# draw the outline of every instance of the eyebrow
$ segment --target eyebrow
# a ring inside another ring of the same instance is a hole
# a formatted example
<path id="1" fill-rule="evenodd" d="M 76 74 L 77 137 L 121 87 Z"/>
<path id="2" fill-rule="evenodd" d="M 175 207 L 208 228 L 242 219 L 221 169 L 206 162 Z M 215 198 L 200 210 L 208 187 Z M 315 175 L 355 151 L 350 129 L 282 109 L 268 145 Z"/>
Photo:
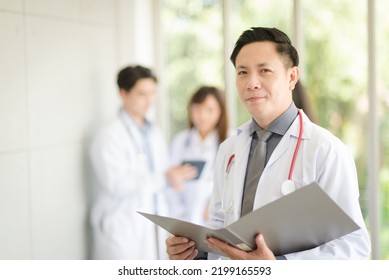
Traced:
<path id="1" fill-rule="evenodd" d="M 256 65 L 257 68 L 266 67 L 270 66 L 270 64 L 265 62 L 266 63 L 260 63 Z M 247 69 L 248 67 L 244 65 L 237 65 L 236 69 Z"/>

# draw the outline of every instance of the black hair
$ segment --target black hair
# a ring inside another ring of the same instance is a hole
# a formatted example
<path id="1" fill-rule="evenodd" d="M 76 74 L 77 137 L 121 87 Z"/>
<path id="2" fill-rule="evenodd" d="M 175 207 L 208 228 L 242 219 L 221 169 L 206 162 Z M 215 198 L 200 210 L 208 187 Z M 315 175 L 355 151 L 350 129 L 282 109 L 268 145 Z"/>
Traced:
<path id="1" fill-rule="evenodd" d="M 243 32 L 237 41 L 234 48 L 230 58 L 234 66 L 236 66 L 236 58 L 242 47 L 249 43 L 267 41 L 273 42 L 276 44 L 276 48 L 277 52 L 281 54 L 287 60 L 285 65 L 290 67 L 294 66 L 298 66 L 299 62 L 299 58 L 297 50 L 293 47 L 289 38 L 285 33 L 275 28 L 257 27 L 250 27 L 252 28 Z"/>
<path id="2" fill-rule="evenodd" d="M 127 91 L 129 91 L 133 88 L 137 81 L 141 79 L 150 78 L 157 82 L 157 79 L 150 69 L 139 65 L 135 65 L 137 66 L 129 66 L 123 69 L 118 73 L 117 80 L 117 84 L 119 88 L 119 89 L 123 89 Z"/>

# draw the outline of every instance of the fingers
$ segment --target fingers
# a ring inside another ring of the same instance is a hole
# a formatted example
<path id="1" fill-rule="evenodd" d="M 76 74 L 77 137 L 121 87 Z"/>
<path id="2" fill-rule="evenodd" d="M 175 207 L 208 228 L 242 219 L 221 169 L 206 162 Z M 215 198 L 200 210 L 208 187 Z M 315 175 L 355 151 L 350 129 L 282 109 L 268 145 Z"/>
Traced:
<path id="1" fill-rule="evenodd" d="M 192 246 L 186 250 L 183 251 L 178 254 L 168 254 L 170 260 L 192 260 L 197 256 L 198 252 L 198 250 L 193 247 L 195 246 Z"/>
<path id="2" fill-rule="evenodd" d="M 167 171 L 166 175 L 168 180 L 170 184 L 176 191 L 180 191 L 183 189 L 183 185 L 186 180 L 194 179 L 197 175 L 197 168 L 189 164 L 185 164 L 183 165 L 178 165 L 171 168 Z"/>
<path id="3" fill-rule="evenodd" d="M 230 245 L 224 242 L 219 240 L 216 238 L 210 237 L 205 240 L 206 243 L 209 247 L 219 251 L 223 253 L 223 254 L 231 259 L 237 260 L 240 259 L 247 259 L 246 254 L 247 253 Z"/>
<path id="4" fill-rule="evenodd" d="M 184 179 L 192 179 L 196 177 L 197 175 L 197 168 L 189 164 L 188 164 L 181 165 L 180 170 L 180 171 Z"/>
<path id="5" fill-rule="evenodd" d="M 183 260 L 192 260 L 198 255 L 198 251 L 199 250 L 195 249 L 189 254 L 190 255 Z"/>
<path id="6" fill-rule="evenodd" d="M 267 247 L 266 243 L 262 234 L 258 234 L 255 239 L 257 247 L 255 250 L 248 252 L 238 249 L 224 242 L 212 237 L 209 238 L 205 241 L 209 247 L 219 251 L 224 255 L 231 259 L 242 260 L 250 259 L 265 260 L 275 260 L 275 257 L 272 251 Z"/>
<path id="7" fill-rule="evenodd" d="M 194 259 L 196 256 L 198 252 L 195 248 L 195 243 L 187 238 L 183 237 L 170 236 L 166 241 L 166 251 L 169 257 L 169 259 L 173 260 L 177 260 Z"/>
<path id="8" fill-rule="evenodd" d="M 165 244 L 168 246 L 173 246 L 178 244 L 185 243 L 189 241 L 189 239 L 185 237 L 177 237 L 173 235 L 171 235 L 166 239 Z"/>

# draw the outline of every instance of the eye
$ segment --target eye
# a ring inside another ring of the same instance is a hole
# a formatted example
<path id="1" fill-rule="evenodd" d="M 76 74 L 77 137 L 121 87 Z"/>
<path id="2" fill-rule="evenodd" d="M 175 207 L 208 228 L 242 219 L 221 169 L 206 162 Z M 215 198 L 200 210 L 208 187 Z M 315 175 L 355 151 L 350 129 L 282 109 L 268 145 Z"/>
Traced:
<path id="1" fill-rule="evenodd" d="M 243 70 L 241 70 L 237 72 L 237 74 L 238 76 L 243 75 L 245 75 L 247 72 Z"/>
<path id="2" fill-rule="evenodd" d="M 267 73 L 272 71 L 270 69 L 264 68 L 265 69 L 261 69 L 260 72 L 263 73 Z"/>

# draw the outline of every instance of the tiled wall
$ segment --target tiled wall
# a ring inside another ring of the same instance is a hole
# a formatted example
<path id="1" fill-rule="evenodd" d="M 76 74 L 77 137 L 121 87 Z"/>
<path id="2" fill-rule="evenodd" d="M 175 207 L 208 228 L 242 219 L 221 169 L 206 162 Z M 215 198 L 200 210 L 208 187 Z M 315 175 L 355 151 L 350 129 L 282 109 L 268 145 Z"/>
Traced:
<path id="1" fill-rule="evenodd" d="M 88 202 L 88 185 L 86 152 L 91 135 L 96 127 L 116 113 L 119 103 L 115 80 L 118 67 L 134 59 L 135 54 L 129 55 L 133 38 L 124 36 L 136 26 L 131 19 L 131 10 L 126 21 L 124 8 L 130 8 L 134 5 L 131 0 L 0 0 L 0 259 L 88 259 L 88 228 L 87 224 Z"/>

